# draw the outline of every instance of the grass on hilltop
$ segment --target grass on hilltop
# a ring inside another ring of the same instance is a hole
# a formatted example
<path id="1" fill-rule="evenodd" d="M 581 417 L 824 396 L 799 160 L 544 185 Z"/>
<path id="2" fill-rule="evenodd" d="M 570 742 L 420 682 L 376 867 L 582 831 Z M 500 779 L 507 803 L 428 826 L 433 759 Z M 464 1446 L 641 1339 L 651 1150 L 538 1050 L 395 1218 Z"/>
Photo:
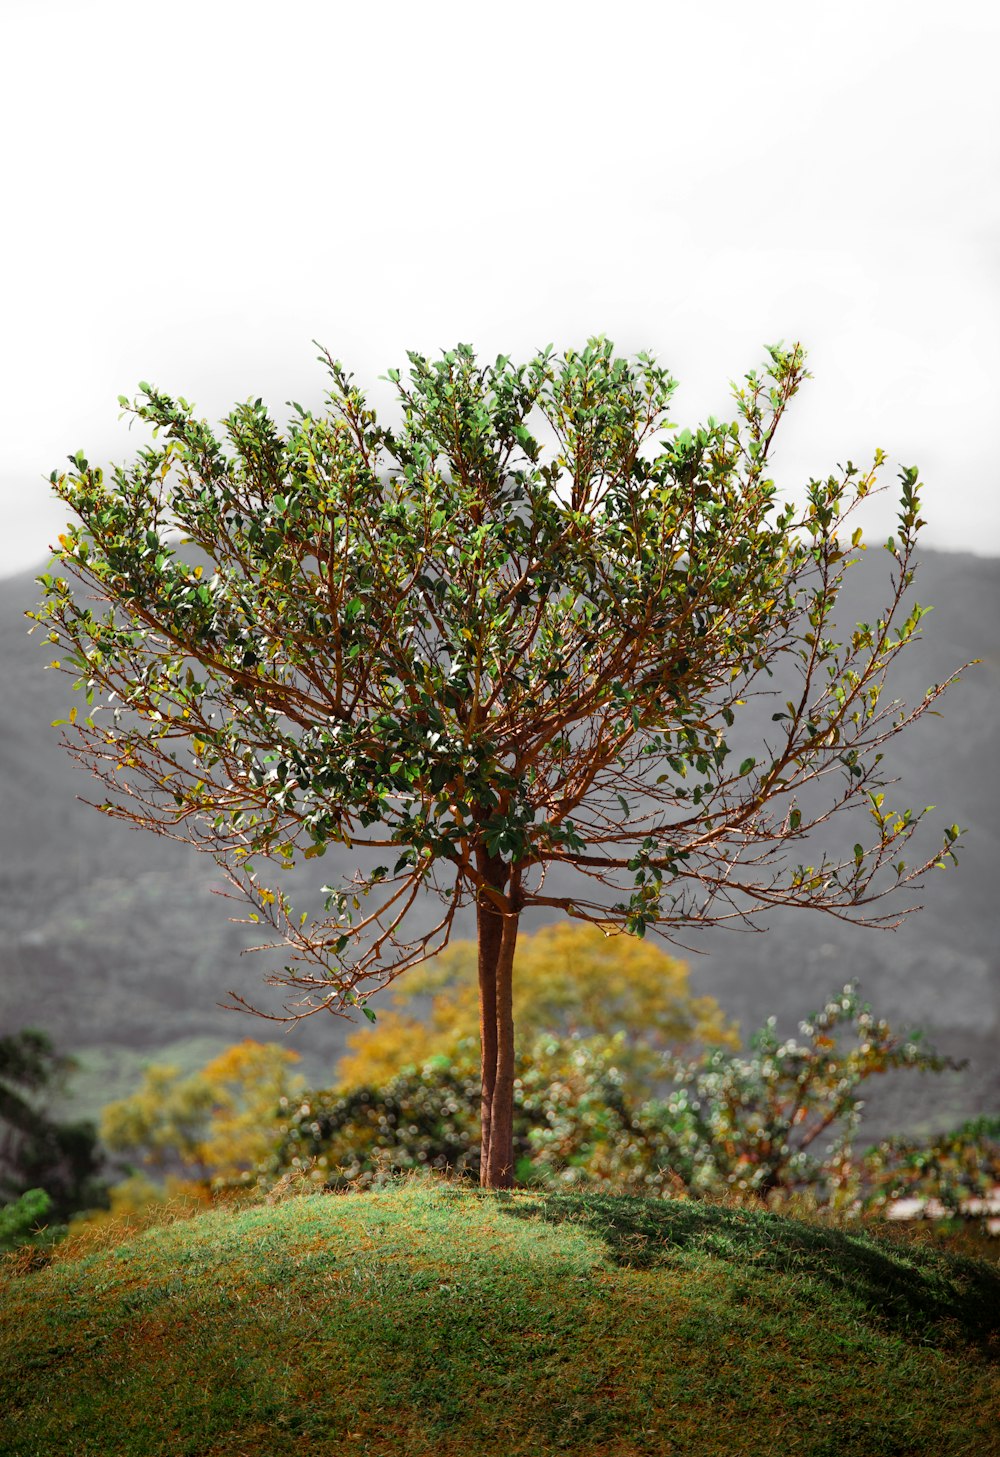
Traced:
<path id="1" fill-rule="evenodd" d="M 1000 1272 L 936 1250 L 830 1229 L 761 1211 L 676 1201 L 523 1192 L 491 1196 L 440 1182 L 415 1181 L 365 1194 L 306 1196 L 275 1205 L 216 1210 L 100 1248 L 75 1247 L 40 1270 L 9 1261 L 0 1296 L 0 1452 L 15 1457 L 136 1454 L 247 1457 L 334 1453 L 450 1457 L 566 1453 L 575 1457 L 647 1454 L 848 1457 L 998 1453 Z"/>

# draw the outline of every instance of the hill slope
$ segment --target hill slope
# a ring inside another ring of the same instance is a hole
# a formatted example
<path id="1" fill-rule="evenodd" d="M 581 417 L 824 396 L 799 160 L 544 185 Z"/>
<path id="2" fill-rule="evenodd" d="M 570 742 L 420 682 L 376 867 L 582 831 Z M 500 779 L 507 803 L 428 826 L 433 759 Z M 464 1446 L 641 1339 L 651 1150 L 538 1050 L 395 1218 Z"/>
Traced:
<path id="1" fill-rule="evenodd" d="M 3 1454 L 210 1454 L 377 1453 L 381 1457 L 473 1457 L 487 1453 L 629 1457 L 676 1452 L 692 1457 L 780 1452 L 791 1457 L 875 1457 L 875 1453 L 996 1454 L 1000 1277 L 988 1266 L 820 1229 L 776 1216 L 682 1202 L 517 1194 L 491 1197 L 438 1184 L 417 1183 L 365 1195 L 316 1195 L 235 1213 L 218 1211 L 7 1282 L 0 1313 L 0 1406 L 6 1414 Z"/>

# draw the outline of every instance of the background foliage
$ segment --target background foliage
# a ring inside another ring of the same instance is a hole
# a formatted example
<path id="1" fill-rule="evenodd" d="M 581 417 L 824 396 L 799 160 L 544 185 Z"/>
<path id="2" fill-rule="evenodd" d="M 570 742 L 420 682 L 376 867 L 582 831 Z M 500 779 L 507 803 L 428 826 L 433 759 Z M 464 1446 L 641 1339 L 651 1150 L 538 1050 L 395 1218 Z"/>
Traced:
<path id="1" fill-rule="evenodd" d="M 982 1119 L 935 1139 L 889 1138 L 867 1145 L 861 1132 L 868 1090 L 887 1076 L 904 1072 L 939 1075 L 958 1066 L 915 1034 L 898 1033 L 847 985 L 800 1024 L 798 1036 L 781 1036 L 771 1017 L 744 1049 L 713 999 L 691 998 L 685 965 L 648 942 L 604 936 L 592 926 L 559 924 L 522 938 L 516 984 L 525 1005 L 515 1098 L 515 1152 L 518 1178 L 531 1185 L 662 1196 L 734 1194 L 846 1213 L 863 1206 L 879 1212 L 901 1196 L 931 1200 L 935 1216 L 972 1214 L 1000 1177 L 995 1120 Z M 476 1178 L 479 1084 L 474 947 L 457 943 L 399 985 L 399 1009 L 354 1033 L 334 1087 L 306 1091 L 288 1050 L 248 1041 L 209 1062 L 197 1075 L 154 1064 L 138 1094 L 106 1108 L 101 1131 L 108 1146 L 135 1161 L 135 1173 L 112 1191 L 112 1212 L 138 1211 L 153 1198 L 205 1198 L 209 1191 L 302 1182 L 308 1186 L 367 1187 L 402 1171 L 433 1169 Z"/>
<path id="2" fill-rule="evenodd" d="M 687 965 L 652 943 L 620 935 L 611 937 L 589 923 L 562 921 L 521 936 L 515 953 L 513 993 L 516 1036 L 525 1047 L 543 1035 L 556 1038 L 625 1035 L 618 1061 L 636 1090 L 648 1088 L 663 1052 L 694 1043 L 738 1044 L 738 1032 L 713 997 L 692 995 Z M 381 1085 L 407 1066 L 420 1065 L 439 1054 L 451 1057 L 457 1043 L 478 1037 L 478 1007 L 475 942 L 458 941 L 395 985 L 394 1009 L 380 1014 L 374 1026 L 362 1026 L 347 1039 L 348 1051 L 338 1065 L 338 1086 Z M 420 1016 L 404 1009 L 416 1005 Z"/>
<path id="3" fill-rule="evenodd" d="M 72 1059 L 57 1053 L 49 1037 L 37 1029 L 30 1029 L 0 1037 L 0 1214 L 0 1244 L 18 1239 L 44 1219 L 60 1226 L 76 1212 L 108 1203 L 103 1156 L 94 1126 L 86 1121 L 63 1122 L 51 1115 L 48 1105 L 60 1083 L 72 1069 Z"/>
<path id="4" fill-rule="evenodd" d="M 134 1096 L 108 1105 L 101 1119 L 101 1137 L 109 1149 L 128 1155 L 154 1171 L 180 1173 L 194 1181 L 224 1183 L 237 1180 L 269 1152 L 274 1111 L 302 1081 L 289 1072 L 298 1059 L 290 1050 L 246 1039 L 213 1059 L 197 1073 L 185 1074 L 173 1066 L 153 1065 L 147 1069 L 141 1088 Z"/>
<path id="5" fill-rule="evenodd" d="M 659 1079 L 651 1097 L 630 1072 L 630 1034 L 540 1035 L 519 1057 L 515 1125 L 518 1178 L 552 1188 L 577 1186 L 648 1195 L 718 1195 L 727 1191 L 769 1198 L 806 1197 L 815 1207 L 846 1210 L 864 1200 L 881 1206 L 905 1181 L 900 1174 L 907 1160 L 921 1159 L 927 1192 L 936 1186 L 930 1171 L 947 1166 L 940 1145 L 881 1146 L 864 1156 L 856 1149 L 867 1082 L 893 1071 L 939 1072 L 951 1064 L 915 1035 L 897 1034 L 847 986 L 801 1024 L 799 1038 L 778 1038 L 772 1018 L 755 1036 L 746 1053 L 722 1045 L 685 1058 L 669 1051 L 659 1055 Z M 376 1182 L 389 1171 L 428 1167 L 475 1174 L 475 1160 L 462 1143 L 475 1121 L 479 1093 L 474 1040 L 459 1037 L 421 1066 L 405 1068 L 384 1084 L 310 1093 L 286 1105 L 277 1143 L 260 1171 L 265 1182 L 301 1170 L 313 1183 Z M 982 1127 L 976 1149 L 967 1137 L 964 1158 L 987 1178 Z"/>

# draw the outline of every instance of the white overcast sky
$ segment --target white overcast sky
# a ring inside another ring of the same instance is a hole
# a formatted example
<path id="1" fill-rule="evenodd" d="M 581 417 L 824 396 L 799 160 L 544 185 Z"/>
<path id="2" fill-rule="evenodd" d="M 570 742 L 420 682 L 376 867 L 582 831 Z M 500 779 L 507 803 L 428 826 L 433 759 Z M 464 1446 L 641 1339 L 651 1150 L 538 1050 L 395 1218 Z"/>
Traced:
<path id="1" fill-rule="evenodd" d="M 1000 554 L 1000 483 L 995 449 L 1000 377 L 1000 5 L 969 0 L 848 0 L 824 6 L 795 3 L 481 3 L 204 0 L 156 6 L 107 0 L 5 0 L 0 4 L 2 261 L 0 575 L 39 565 L 63 518 L 43 478 L 79 446 L 94 460 L 123 460 L 138 442 L 118 420 L 117 397 L 145 379 L 190 399 L 212 420 L 249 395 L 319 404 L 325 382 L 311 340 L 318 339 L 367 382 L 406 357 L 467 340 L 488 356 L 609 333 L 623 350 L 652 349 L 682 382 L 673 417 L 682 425 L 726 409 L 727 382 L 758 362 L 765 342 L 803 340 L 815 375 L 787 423 L 775 467 L 787 485 L 884 446 L 893 462 L 921 465 L 929 546 Z M 867 518 L 871 532 L 889 532 L 894 510 L 883 500 Z"/>

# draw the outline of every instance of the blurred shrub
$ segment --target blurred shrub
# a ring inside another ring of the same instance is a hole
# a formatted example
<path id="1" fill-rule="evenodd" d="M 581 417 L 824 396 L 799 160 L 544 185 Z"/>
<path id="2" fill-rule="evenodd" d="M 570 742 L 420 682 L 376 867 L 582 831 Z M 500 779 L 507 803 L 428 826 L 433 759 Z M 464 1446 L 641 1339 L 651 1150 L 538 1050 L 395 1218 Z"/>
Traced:
<path id="1" fill-rule="evenodd" d="M 850 984 L 800 1025 L 798 1037 L 780 1038 L 773 1018 L 755 1035 L 746 1054 L 721 1046 L 686 1060 L 668 1051 L 659 1053 L 660 1088 L 653 1097 L 637 1098 L 629 1036 L 542 1034 L 521 1054 L 515 1093 L 515 1150 L 518 1180 L 556 1187 L 578 1185 L 646 1195 L 739 1193 L 777 1202 L 803 1199 L 823 1210 L 878 1209 L 918 1185 L 928 1195 L 949 1187 L 948 1208 L 957 1211 L 972 1193 L 982 1197 L 1000 1170 L 985 1155 L 986 1121 L 926 1146 L 895 1139 L 859 1157 L 855 1155 L 866 1081 L 891 1071 L 935 1072 L 957 1065 L 925 1045 L 920 1034 L 898 1034 L 863 1002 Z M 371 1185 L 390 1172 L 431 1167 L 478 1179 L 478 1050 L 474 1039 L 462 1036 L 450 1048 L 377 1084 L 314 1092 L 283 1100 L 278 1138 L 257 1172 L 262 1185 L 299 1171 L 316 1186 Z"/>
<path id="2" fill-rule="evenodd" d="M 275 1119 L 281 1100 L 302 1084 L 291 1072 L 298 1055 L 288 1049 L 247 1040 L 228 1049 L 195 1074 L 184 1074 L 172 1066 L 154 1065 L 147 1069 L 140 1089 L 131 1097 L 108 1105 L 102 1114 L 101 1135 L 107 1147 L 168 1178 L 168 1197 L 189 1196 L 199 1198 L 211 1187 L 250 1181 L 252 1170 L 274 1144 Z M 112 1191 L 112 1207 L 125 1214 L 150 1188 L 158 1197 L 163 1192 L 147 1181 L 131 1180 Z"/>
<path id="3" fill-rule="evenodd" d="M 103 1157 L 93 1125 L 87 1122 L 63 1122 L 53 1117 L 48 1105 L 75 1064 L 72 1059 L 56 1052 L 48 1035 L 36 1029 L 0 1037 L 0 1213 L 4 1239 L 29 1238 L 41 1217 L 58 1227 L 79 1210 L 108 1204 Z M 25 1211 L 39 1206 L 34 1223 L 22 1224 Z"/>
<path id="4" fill-rule="evenodd" d="M 983 1117 L 968 1121 L 951 1132 L 923 1142 L 900 1137 L 891 1138 L 865 1151 L 863 1159 L 863 1183 L 866 1208 L 900 1218 L 929 1218 L 954 1224 L 973 1221 L 985 1227 L 990 1234 L 1000 1235 L 1000 1117 Z"/>

